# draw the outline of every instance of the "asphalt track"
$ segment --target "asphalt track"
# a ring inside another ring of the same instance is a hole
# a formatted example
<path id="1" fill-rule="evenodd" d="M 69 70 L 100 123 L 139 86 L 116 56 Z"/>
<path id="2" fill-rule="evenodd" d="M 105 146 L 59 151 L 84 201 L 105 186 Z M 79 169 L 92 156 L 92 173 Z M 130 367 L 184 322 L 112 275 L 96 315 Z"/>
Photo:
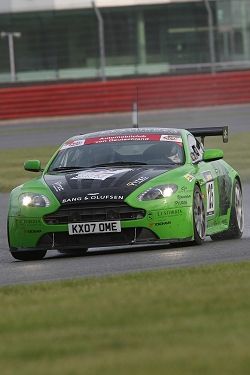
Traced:
<path id="1" fill-rule="evenodd" d="M 9 194 L 0 194 L 0 286 L 28 283 L 43 282 L 75 278 L 97 277 L 116 274 L 171 268 L 189 267 L 226 262 L 236 262 L 250 260 L 250 249 L 249 245 L 250 233 L 250 205 L 249 201 L 250 185 L 243 185 L 245 220 L 245 228 L 243 237 L 239 240 L 225 241 L 214 243 L 208 237 L 202 246 L 181 247 L 177 249 L 172 249 L 168 246 L 135 247 L 96 249 L 90 250 L 83 256 L 66 256 L 50 250 L 42 261 L 22 262 L 14 260 L 8 250 L 6 231 L 6 222 Z M 33 147 L 47 145 L 59 145 L 72 135 L 87 132 L 103 129 L 112 129 L 132 126 L 132 114 L 126 113 L 122 114 L 113 114 L 89 116 L 76 116 L 64 118 L 0 121 L 0 149 Z M 231 132 L 250 132 L 250 105 L 227 106 L 191 109 L 156 111 L 141 113 L 139 117 L 140 126 L 165 127 L 179 127 L 218 126 L 229 125 L 229 137 Z"/>
<path id="2" fill-rule="evenodd" d="M 69 117 L 39 118 L 26 120 L 20 119 L 16 120 L 0 121 L 0 149 L 39 147 L 47 145 L 58 146 L 71 136 L 88 132 L 111 129 L 133 127 L 133 113 L 128 112 L 126 113 L 121 113 L 90 115 L 78 115 Z M 195 108 L 189 108 L 162 110 L 158 110 L 141 112 L 139 106 L 138 121 L 140 127 L 162 127 L 185 128 L 220 126 L 228 126 L 230 138 L 230 133 L 250 131 L 250 102 L 249 104 Z"/>

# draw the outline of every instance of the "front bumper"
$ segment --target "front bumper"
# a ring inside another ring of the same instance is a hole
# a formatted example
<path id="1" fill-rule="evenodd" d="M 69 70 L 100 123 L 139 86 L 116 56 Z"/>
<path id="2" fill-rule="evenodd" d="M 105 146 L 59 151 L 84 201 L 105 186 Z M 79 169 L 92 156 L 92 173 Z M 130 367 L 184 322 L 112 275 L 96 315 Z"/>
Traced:
<path id="1" fill-rule="evenodd" d="M 9 236 L 9 244 L 11 251 L 42 250 L 58 249 L 57 250 L 90 248 L 97 247 L 106 247 L 127 245 L 140 244 L 153 244 L 192 240 L 193 236 L 193 222 L 192 207 L 187 207 L 162 209 L 158 207 L 144 212 L 145 217 L 121 220 L 121 232 L 113 233 L 87 234 L 69 235 L 68 230 L 68 225 L 65 223 L 55 223 L 47 220 L 48 217 L 52 218 L 52 214 L 46 215 L 42 218 L 22 216 L 9 216 L 8 220 Z"/>

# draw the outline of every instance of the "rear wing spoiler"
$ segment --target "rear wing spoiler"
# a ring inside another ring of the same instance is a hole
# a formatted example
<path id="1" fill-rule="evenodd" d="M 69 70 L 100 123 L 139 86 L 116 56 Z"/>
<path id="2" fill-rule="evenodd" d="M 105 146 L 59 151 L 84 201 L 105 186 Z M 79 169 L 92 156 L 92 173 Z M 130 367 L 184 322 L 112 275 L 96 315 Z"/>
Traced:
<path id="1" fill-rule="evenodd" d="M 192 128 L 186 129 L 196 137 L 200 137 L 201 138 L 201 142 L 204 146 L 204 138 L 208 136 L 218 136 L 222 135 L 223 143 L 227 143 L 228 141 L 228 126 L 225 126 L 221 127 L 217 127 L 199 128 Z"/>

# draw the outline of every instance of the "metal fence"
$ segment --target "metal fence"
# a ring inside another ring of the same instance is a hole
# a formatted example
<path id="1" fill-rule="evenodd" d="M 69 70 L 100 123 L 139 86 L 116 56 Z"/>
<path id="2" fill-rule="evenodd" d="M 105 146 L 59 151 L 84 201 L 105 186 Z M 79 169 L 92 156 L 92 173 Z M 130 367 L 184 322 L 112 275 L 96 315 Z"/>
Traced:
<path id="1" fill-rule="evenodd" d="M 0 84 L 21 82 L 63 80 L 103 80 L 121 77 L 139 77 L 157 75 L 168 75 L 201 72 L 211 72 L 250 69 L 250 32 L 248 26 L 250 22 L 250 0 L 205 0 L 200 2 L 172 3 L 133 7 L 95 8 L 58 11 L 0 14 L 0 55 Z"/>

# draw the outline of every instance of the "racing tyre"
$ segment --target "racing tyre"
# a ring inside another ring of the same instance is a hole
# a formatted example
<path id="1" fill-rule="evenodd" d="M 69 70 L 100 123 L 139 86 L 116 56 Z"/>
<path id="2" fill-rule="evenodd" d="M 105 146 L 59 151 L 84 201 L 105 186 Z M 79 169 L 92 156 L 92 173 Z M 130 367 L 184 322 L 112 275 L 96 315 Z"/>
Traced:
<path id="1" fill-rule="evenodd" d="M 228 230 L 224 231 L 220 233 L 216 234 L 210 236 L 213 241 L 225 240 L 230 239 L 236 239 L 241 238 L 244 228 L 244 216 L 243 207 L 242 190 L 240 184 L 240 182 L 236 179 L 235 178 L 233 187 L 232 204 L 230 219 L 229 227 Z"/>
<path id="2" fill-rule="evenodd" d="M 40 250 L 36 251 L 19 251 L 11 252 L 12 255 L 15 259 L 24 261 L 39 260 L 43 259 L 47 252 L 47 250 Z"/>
<path id="3" fill-rule="evenodd" d="M 194 233 L 194 238 L 193 243 L 200 245 L 204 241 L 206 234 L 206 215 L 202 194 L 200 189 L 196 184 L 194 188 L 193 199 L 193 213 Z"/>

